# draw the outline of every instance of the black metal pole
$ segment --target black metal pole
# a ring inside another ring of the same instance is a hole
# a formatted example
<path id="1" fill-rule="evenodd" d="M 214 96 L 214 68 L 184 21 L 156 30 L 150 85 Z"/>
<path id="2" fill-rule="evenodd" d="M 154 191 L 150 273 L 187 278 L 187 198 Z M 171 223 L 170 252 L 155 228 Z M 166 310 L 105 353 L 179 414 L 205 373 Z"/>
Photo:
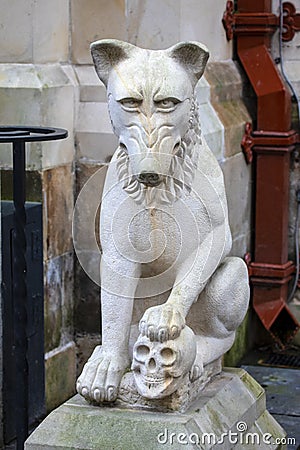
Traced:
<path id="1" fill-rule="evenodd" d="M 14 212 L 14 227 L 12 243 L 13 263 L 12 271 L 13 275 L 14 337 L 14 348 L 15 370 L 14 378 L 15 388 L 15 401 L 17 446 L 17 450 L 24 450 L 24 443 L 28 436 L 29 426 L 29 419 L 28 354 L 27 319 L 27 285 L 26 274 L 27 270 L 26 263 L 26 236 L 25 232 L 26 222 L 25 199 L 26 201 L 25 168 L 25 142 L 50 141 L 64 139 L 68 136 L 67 130 L 50 127 L 12 126 L 0 126 L 0 143 L 13 143 L 13 190 Z"/>
<path id="2" fill-rule="evenodd" d="M 13 250 L 13 287 L 14 309 L 15 358 L 15 389 L 17 450 L 23 450 L 25 441 L 28 435 L 28 368 L 27 351 L 28 347 L 27 336 L 27 296 L 26 273 L 27 269 L 26 264 L 26 240 L 25 229 L 26 223 L 25 200 L 26 196 L 25 175 L 25 141 L 13 142 L 13 198 L 15 210 L 14 215 Z"/>

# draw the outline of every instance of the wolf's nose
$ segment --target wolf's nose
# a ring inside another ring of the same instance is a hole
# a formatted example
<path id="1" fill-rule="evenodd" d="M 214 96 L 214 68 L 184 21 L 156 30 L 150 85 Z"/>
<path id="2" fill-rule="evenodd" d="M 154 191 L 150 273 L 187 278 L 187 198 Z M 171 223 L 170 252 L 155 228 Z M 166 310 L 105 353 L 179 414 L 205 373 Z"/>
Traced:
<path id="1" fill-rule="evenodd" d="M 157 186 L 159 183 L 160 185 L 161 180 L 160 175 L 155 172 L 148 172 L 144 171 L 140 173 L 138 177 L 138 181 L 146 185 L 153 186 Z"/>

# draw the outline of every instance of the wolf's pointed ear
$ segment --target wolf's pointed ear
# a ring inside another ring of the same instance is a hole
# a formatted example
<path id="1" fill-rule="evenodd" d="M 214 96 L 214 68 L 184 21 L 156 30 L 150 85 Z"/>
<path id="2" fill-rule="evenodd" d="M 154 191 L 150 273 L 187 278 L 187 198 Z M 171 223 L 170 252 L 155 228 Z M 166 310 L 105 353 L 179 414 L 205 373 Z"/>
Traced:
<path id="1" fill-rule="evenodd" d="M 136 47 L 126 42 L 121 41 L 112 39 L 106 39 L 93 42 L 90 46 L 92 56 L 96 71 L 101 81 L 107 86 L 108 79 L 110 71 L 116 64 L 125 59 L 129 57 L 132 52 Z"/>
<path id="2" fill-rule="evenodd" d="M 175 45 L 168 49 L 169 55 L 186 68 L 190 74 L 194 77 L 194 84 L 200 79 L 204 72 L 209 56 L 209 52 L 205 45 L 196 42 L 190 41 L 182 42 Z"/>

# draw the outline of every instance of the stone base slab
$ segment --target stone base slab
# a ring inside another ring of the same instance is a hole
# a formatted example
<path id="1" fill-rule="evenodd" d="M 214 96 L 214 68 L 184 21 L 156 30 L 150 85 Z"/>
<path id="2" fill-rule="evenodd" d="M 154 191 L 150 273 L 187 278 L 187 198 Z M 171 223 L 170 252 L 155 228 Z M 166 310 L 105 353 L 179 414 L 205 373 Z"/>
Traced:
<path id="1" fill-rule="evenodd" d="M 144 448 L 148 450 L 161 449 L 223 449 L 285 449 L 278 442 L 286 436 L 285 432 L 266 410 L 264 389 L 243 369 L 225 369 L 222 373 L 214 378 L 185 413 L 172 412 L 166 413 L 118 406 L 96 407 L 89 404 L 82 398 L 77 395 L 51 413 L 31 435 L 25 443 L 25 450 L 75 449 L 82 450 L 139 450 Z"/>

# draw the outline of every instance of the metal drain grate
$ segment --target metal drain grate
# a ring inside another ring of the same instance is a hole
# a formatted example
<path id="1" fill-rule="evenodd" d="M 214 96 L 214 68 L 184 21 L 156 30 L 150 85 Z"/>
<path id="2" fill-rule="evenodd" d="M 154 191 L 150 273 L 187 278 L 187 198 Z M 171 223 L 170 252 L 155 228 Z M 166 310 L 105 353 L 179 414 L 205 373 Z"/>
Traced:
<path id="1" fill-rule="evenodd" d="M 258 362 L 260 365 L 273 366 L 283 367 L 300 368 L 300 355 L 294 354 L 289 354 L 274 353 L 270 354 L 264 358 L 260 359 Z"/>

